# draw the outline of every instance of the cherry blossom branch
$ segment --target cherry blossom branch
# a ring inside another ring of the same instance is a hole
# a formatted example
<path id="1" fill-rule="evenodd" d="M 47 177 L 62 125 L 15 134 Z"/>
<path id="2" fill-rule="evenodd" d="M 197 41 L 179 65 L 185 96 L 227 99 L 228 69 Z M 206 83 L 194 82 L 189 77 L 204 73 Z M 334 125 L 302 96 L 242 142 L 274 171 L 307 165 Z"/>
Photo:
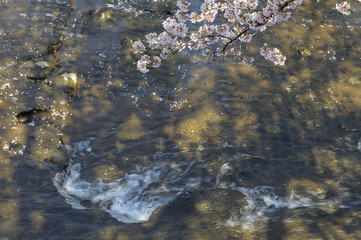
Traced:
<path id="1" fill-rule="evenodd" d="M 250 30 L 250 28 L 247 28 L 245 29 L 239 33 L 236 37 L 232 39 L 224 45 L 224 46 L 221 51 L 222 52 L 224 52 L 228 46 L 234 42 L 234 41 L 238 39 Z"/>
<path id="2" fill-rule="evenodd" d="M 200 50 L 204 56 L 210 57 L 224 57 L 231 55 L 237 58 L 241 59 L 240 63 L 250 66 L 254 60 L 252 57 L 247 57 L 235 43 L 239 39 L 239 45 L 251 42 L 254 35 L 265 30 L 279 22 L 287 21 L 291 13 L 285 10 L 290 10 L 295 9 L 302 4 L 302 0 L 211 0 L 205 0 L 200 8 L 200 12 L 191 12 L 190 9 L 191 4 L 185 0 L 177 0 L 177 10 L 173 11 L 173 16 L 163 21 L 164 32 L 160 33 L 150 33 L 145 36 L 145 40 L 141 41 L 136 41 L 132 45 L 136 53 L 158 52 L 158 56 L 150 56 L 144 53 L 137 62 L 137 69 L 144 73 L 149 71 L 148 67 L 159 67 L 162 60 L 167 59 L 169 55 L 177 53 L 181 51 L 186 47 L 192 50 Z M 271 61 L 276 65 L 284 65 L 286 59 L 277 48 L 269 48 L 266 44 L 260 50 L 260 55 Z M 336 4 L 336 10 L 346 15 L 350 14 L 350 5 L 346 2 Z M 218 18 L 226 19 L 227 23 L 217 25 L 214 21 Z M 265 7 L 259 7 L 259 1 L 265 2 Z M 190 26 L 194 31 L 189 31 Z M 199 26 L 198 23 L 204 23 Z"/>
<path id="3" fill-rule="evenodd" d="M 236 37 L 232 39 L 222 48 L 221 52 L 224 52 L 228 46 L 245 34 L 250 31 L 250 28 L 248 27 L 239 33 Z M 282 11 L 283 10 L 291 3 L 295 1 L 296 0 L 289 0 L 283 4 L 279 6 L 278 12 Z M 257 27 L 260 27 L 266 24 L 267 21 L 271 18 L 275 16 L 275 14 L 272 14 L 272 15 L 268 17 L 264 23 L 255 22 L 257 23 Z"/>

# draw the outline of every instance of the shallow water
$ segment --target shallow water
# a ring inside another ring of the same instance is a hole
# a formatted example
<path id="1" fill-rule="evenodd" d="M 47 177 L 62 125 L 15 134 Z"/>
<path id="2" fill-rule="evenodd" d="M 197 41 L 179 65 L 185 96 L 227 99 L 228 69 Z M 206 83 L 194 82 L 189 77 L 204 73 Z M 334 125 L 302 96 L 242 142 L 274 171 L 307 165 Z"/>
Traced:
<path id="1" fill-rule="evenodd" d="M 135 69 L 136 56 L 130 50 L 130 39 L 142 38 L 149 31 L 160 31 L 160 21 L 175 4 L 169 1 L 157 2 L 115 2 L 114 9 L 102 1 L 17 0 L 0 2 L 1 43 L 0 54 L 0 147 L 0 237 L 6 239 L 283 239 L 361 239 L 361 164 L 361 117 L 360 4 L 354 1 L 355 10 L 350 17 L 342 16 L 334 11 L 335 1 L 309 1 L 293 13 L 295 22 L 285 23 L 259 35 L 248 51 L 256 56 L 264 38 L 271 45 L 279 48 L 287 57 L 286 67 L 275 67 L 261 60 L 249 69 L 223 60 L 207 62 L 196 56 L 177 55 L 162 67 L 144 76 Z M 135 17 L 131 6 L 145 11 Z M 305 48 L 309 54 L 301 55 Z"/>

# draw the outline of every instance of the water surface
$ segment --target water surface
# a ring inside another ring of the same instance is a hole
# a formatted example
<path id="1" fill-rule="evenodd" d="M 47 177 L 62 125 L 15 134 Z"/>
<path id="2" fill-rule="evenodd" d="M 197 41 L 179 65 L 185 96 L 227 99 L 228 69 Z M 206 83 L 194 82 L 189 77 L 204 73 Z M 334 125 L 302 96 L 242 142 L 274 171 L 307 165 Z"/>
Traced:
<path id="1" fill-rule="evenodd" d="M 0 237 L 7 239 L 289 239 L 360 239 L 361 201 L 360 176 L 361 172 L 360 95 L 361 86 L 360 43 L 360 7 L 355 3 L 355 10 L 350 17 L 342 16 L 334 10 L 335 1 L 307 2 L 293 14 L 295 20 L 275 27 L 270 31 L 258 35 L 253 45 L 248 47 L 249 54 L 257 56 L 257 48 L 266 40 L 268 44 L 279 48 L 287 57 L 286 67 L 276 67 L 260 60 L 251 69 L 225 61 L 205 61 L 195 56 L 177 55 L 161 68 L 144 75 L 137 71 L 134 63 L 137 59 L 130 47 L 130 39 L 142 38 L 149 31 L 161 31 L 160 22 L 174 6 L 175 2 L 126 2 L 109 7 L 102 1 L 32 1 L 1 1 L 0 96 L 0 184 Z M 134 17 L 131 6 L 147 11 Z"/>

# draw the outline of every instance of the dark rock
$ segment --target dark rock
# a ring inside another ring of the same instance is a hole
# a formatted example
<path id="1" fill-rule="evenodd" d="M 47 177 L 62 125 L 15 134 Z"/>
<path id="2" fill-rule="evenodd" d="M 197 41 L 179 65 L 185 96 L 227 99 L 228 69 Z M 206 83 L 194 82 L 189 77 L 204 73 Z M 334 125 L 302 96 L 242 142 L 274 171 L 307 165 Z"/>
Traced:
<path id="1" fill-rule="evenodd" d="M 26 61 L 21 65 L 21 69 L 20 72 L 25 75 L 27 79 L 35 81 L 42 81 L 48 78 L 55 69 L 54 68 L 50 62 L 44 61 Z"/>

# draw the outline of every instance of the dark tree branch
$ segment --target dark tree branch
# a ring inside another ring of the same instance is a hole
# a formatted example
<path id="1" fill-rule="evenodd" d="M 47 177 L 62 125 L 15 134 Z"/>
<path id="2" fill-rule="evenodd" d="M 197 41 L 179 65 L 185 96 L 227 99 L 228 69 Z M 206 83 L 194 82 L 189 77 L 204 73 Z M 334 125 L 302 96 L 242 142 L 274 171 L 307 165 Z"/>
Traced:
<path id="1" fill-rule="evenodd" d="M 251 30 L 248 26 L 247 28 L 242 31 L 239 33 L 238 33 L 236 37 L 232 39 L 224 45 L 224 46 L 221 51 L 222 52 L 224 52 L 229 45 L 231 44 L 243 35 L 247 33 L 247 32 Z M 281 11 L 283 10 L 291 3 L 295 1 L 296 0 L 289 0 L 283 4 L 279 6 L 279 10 L 277 11 Z M 258 27 L 265 25 L 267 21 L 263 22 L 265 23 L 261 23 L 257 22 L 256 25 Z M 267 20 L 273 17 L 275 15 L 273 14 L 267 18 Z"/>

